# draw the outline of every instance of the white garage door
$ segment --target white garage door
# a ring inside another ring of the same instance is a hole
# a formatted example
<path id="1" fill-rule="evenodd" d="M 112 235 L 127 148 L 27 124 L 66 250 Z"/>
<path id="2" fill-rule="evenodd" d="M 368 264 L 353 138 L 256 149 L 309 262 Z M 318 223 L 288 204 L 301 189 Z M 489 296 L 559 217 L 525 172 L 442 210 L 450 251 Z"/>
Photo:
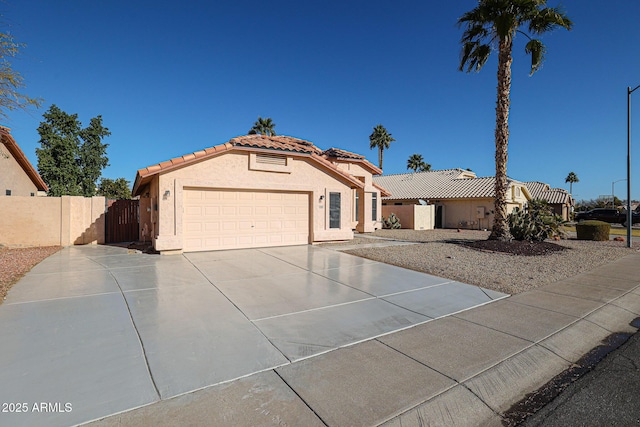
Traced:
<path id="1" fill-rule="evenodd" d="M 193 190 L 184 190 L 183 234 L 184 238 L 184 251 L 197 251 L 291 245 L 309 243 L 309 199 L 307 193 L 211 190 Z"/>

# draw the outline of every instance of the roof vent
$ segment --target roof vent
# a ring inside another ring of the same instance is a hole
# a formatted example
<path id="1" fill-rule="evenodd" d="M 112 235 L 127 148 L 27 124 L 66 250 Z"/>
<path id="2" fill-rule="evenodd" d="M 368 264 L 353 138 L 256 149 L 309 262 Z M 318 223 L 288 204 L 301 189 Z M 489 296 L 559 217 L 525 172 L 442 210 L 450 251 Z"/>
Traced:
<path id="1" fill-rule="evenodd" d="M 287 159 L 286 156 L 272 154 L 260 153 L 256 153 L 256 163 L 270 164 L 275 165 L 286 166 Z"/>

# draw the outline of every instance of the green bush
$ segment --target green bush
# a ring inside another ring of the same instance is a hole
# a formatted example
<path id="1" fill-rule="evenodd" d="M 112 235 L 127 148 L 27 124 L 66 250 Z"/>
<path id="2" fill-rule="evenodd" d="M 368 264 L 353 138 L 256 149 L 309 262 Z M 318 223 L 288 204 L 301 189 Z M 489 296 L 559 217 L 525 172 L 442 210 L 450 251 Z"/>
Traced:
<path id="1" fill-rule="evenodd" d="M 394 213 L 391 213 L 387 219 L 383 219 L 383 228 L 390 229 L 400 229 L 401 227 L 400 221 Z"/>
<path id="2" fill-rule="evenodd" d="M 586 220 L 576 224 L 577 240 L 609 241 L 610 228 L 610 224 L 602 221 L 592 220 Z"/>
<path id="3" fill-rule="evenodd" d="M 565 223 L 560 216 L 554 214 L 551 208 L 546 201 L 538 200 L 531 200 L 528 205 L 526 211 L 516 208 L 507 218 L 511 234 L 515 240 L 538 242 L 543 241 L 548 238 L 557 237 L 565 237 L 565 232 L 563 226 Z"/>

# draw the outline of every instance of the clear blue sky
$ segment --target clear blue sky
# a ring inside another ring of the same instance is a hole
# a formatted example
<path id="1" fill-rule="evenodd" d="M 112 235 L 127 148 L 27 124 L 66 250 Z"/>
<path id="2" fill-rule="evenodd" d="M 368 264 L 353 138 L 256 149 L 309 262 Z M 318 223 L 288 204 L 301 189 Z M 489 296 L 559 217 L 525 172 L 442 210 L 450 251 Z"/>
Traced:
<path id="1" fill-rule="evenodd" d="M 384 157 L 384 173 L 403 173 L 410 154 L 419 153 L 435 169 L 470 168 L 480 176 L 494 175 L 494 140 L 497 57 L 494 53 L 480 74 L 467 74 L 457 71 L 462 30 L 456 26 L 457 17 L 476 6 L 476 0 L 439 1 L 235 1 L 7 0 L 0 4 L 3 22 L 18 41 L 28 44 L 13 65 L 25 77 L 27 95 L 44 98 L 43 108 L 29 112 L 13 112 L 5 123 L 34 165 L 38 164 L 34 149 L 39 146 L 36 128 L 51 103 L 70 113 L 77 113 L 85 126 L 98 114 L 113 134 L 107 139 L 110 164 L 102 176 L 133 181 L 137 169 L 226 141 L 248 131 L 258 116 L 273 118 L 278 133 L 308 139 L 322 148 L 337 147 L 360 153 L 377 164 L 377 152 L 369 149 L 368 137 L 377 123 L 383 124 L 396 140 Z M 573 170 L 581 180 L 572 189 L 578 200 L 611 193 L 611 182 L 626 177 L 626 87 L 640 85 L 640 26 L 640 1 L 564 0 L 563 6 L 576 25 L 572 31 L 559 30 L 543 37 L 549 51 L 544 67 L 532 77 L 528 77 L 529 59 L 524 53 L 524 37 L 515 40 L 508 175 L 521 181 L 537 180 L 568 189 L 563 179 Z M 635 136 L 632 198 L 640 198 L 640 90 L 633 95 Z M 625 182 L 616 183 L 616 196 L 626 198 Z"/>

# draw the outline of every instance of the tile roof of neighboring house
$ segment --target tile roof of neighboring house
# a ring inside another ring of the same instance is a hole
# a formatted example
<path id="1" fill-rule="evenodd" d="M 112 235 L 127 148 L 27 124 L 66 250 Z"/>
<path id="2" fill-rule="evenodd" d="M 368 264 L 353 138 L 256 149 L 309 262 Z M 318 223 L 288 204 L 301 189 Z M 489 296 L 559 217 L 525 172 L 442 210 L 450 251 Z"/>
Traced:
<path id="1" fill-rule="evenodd" d="M 26 173 L 36 187 L 38 191 L 48 191 L 48 187 L 31 163 L 29 161 L 10 133 L 10 129 L 0 125 L 0 138 L 10 153 Z"/>
<path id="2" fill-rule="evenodd" d="M 306 156 L 360 188 L 364 185 L 361 181 L 339 168 L 322 156 L 322 151 L 311 142 L 292 137 L 285 136 L 246 135 L 233 138 L 226 143 L 185 155 L 138 170 L 133 187 L 133 196 L 137 195 L 142 186 L 151 180 L 154 175 L 184 167 L 192 163 L 201 161 L 231 150 L 273 150 L 285 152 L 295 155 Z M 362 161 L 367 162 L 363 157 Z"/>
<path id="3" fill-rule="evenodd" d="M 420 172 L 374 177 L 375 183 L 381 185 L 392 194 L 385 199 L 447 199 L 470 198 L 491 198 L 495 196 L 495 177 L 460 177 L 467 172 L 461 169 L 449 169 L 424 172 Z M 520 183 L 514 180 L 509 179 L 509 183 Z"/>
<path id="4" fill-rule="evenodd" d="M 526 182 L 524 183 L 528 189 L 533 199 L 540 199 L 545 200 L 549 203 L 556 204 L 570 203 L 571 199 L 570 194 L 566 190 L 558 188 L 550 188 L 549 184 L 535 181 L 533 182 Z"/>

